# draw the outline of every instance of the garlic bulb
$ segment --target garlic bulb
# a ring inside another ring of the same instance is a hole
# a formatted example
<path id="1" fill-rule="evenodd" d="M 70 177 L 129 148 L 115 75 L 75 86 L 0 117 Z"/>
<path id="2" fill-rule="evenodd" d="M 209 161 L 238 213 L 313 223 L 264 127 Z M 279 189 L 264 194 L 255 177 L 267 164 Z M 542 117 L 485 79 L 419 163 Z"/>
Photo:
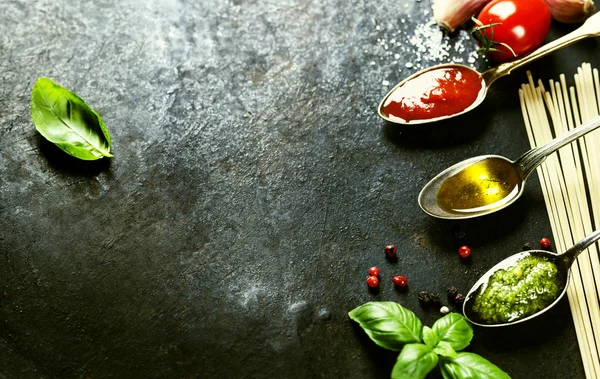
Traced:
<path id="1" fill-rule="evenodd" d="M 594 4 L 592 0 L 545 0 L 545 1 L 549 8 L 553 19 L 560 22 L 567 23 L 573 23 L 581 21 L 587 18 L 594 10 Z"/>
<path id="2" fill-rule="evenodd" d="M 434 0 L 433 11 L 435 22 L 441 27 L 451 32 L 452 32 L 479 12 L 490 0 Z M 559 0 L 547 0 L 550 1 L 561 1 Z"/>

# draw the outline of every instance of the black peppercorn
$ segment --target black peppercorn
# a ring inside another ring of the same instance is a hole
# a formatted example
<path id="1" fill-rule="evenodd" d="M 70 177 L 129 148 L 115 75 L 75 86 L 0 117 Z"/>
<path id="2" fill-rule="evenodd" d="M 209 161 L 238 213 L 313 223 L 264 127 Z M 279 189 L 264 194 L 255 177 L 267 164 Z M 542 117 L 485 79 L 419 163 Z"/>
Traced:
<path id="1" fill-rule="evenodd" d="M 458 292 L 456 288 L 452 286 L 447 289 L 447 293 L 449 297 L 454 298 L 457 294 Z"/>
<path id="2" fill-rule="evenodd" d="M 431 301 L 431 302 L 436 303 L 440 303 L 440 294 L 436 292 L 431 292 L 429 293 L 429 297 Z"/>
<path id="3" fill-rule="evenodd" d="M 419 301 L 424 302 L 422 303 L 427 303 L 431 302 L 431 300 L 429 296 L 429 293 L 425 291 L 423 291 L 419 293 L 418 296 Z"/>
<path id="4" fill-rule="evenodd" d="M 464 295 L 460 294 L 457 294 L 455 298 L 454 297 L 454 302 L 457 304 L 461 304 L 464 300 Z"/>
<path id="5" fill-rule="evenodd" d="M 523 251 L 526 251 L 531 250 L 531 245 L 527 242 L 525 243 L 524 244 L 522 248 Z"/>
<path id="6" fill-rule="evenodd" d="M 460 243 L 461 241 L 465 240 L 466 236 L 466 234 L 462 225 L 455 225 L 455 226 L 453 229 L 455 239 Z"/>

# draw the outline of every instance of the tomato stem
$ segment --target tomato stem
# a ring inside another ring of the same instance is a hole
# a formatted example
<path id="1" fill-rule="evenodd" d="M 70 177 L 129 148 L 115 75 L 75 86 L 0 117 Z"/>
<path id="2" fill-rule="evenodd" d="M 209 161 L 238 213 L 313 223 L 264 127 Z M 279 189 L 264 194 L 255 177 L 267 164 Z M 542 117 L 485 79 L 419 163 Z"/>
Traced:
<path id="1" fill-rule="evenodd" d="M 500 23 L 494 23 L 485 25 L 479 20 L 473 17 L 472 20 L 476 25 L 471 32 L 473 36 L 479 43 L 480 47 L 476 52 L 481 55 L 485 54 L 489 52 L 506 52 L 506 50 L 500 49 L 497 48 L 499 45 L 507 49 L 516 57 L 517 55 L 514 51 L 508 44 L 494 41 L 494 27 L 502 24 Z M 489 37 L 484 31 L 490 29 Z"/>

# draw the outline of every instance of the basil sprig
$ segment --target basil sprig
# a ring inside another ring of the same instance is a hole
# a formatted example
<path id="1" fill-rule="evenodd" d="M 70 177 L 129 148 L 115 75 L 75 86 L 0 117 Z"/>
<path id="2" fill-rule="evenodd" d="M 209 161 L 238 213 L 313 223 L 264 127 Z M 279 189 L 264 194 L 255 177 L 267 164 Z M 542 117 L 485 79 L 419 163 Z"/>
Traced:
<path id="1" fill-rule="evenodd" d="M 509 375 L 490 362 L 475 353 L 459 352 L 469 345 L 473 337 L 473 330 L 465 318 L 457 313 L 451 313 L 437 320 L 431 328 L 424 326 L 414 313 L 394 302 L 370 302 L 356 308 L 349 312 L 349 317 L 360 325 L 375 343 L 389 350 L 400 351 L 391 375 L 391 379 L 423 379 L 438 364 L 445 379 L 510 379 Z"/>
<path id="2" fill-rule="evenodd" d="M 105 157 L 112 157 L 110 150 L 111 141 L 109 132 L 101 117 L 78 96 L 47 78 L 39 78 L 32 89 L 31 106 L 32 118 L 37 130 L 48 140 L 70 155 L 83 160 L 95 160 Z"/>

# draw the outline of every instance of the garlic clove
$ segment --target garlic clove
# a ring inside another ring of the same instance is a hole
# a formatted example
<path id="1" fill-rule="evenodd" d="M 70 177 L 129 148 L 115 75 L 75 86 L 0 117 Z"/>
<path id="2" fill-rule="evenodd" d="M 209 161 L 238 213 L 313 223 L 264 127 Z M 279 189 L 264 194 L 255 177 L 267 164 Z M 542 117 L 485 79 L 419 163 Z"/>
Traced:
<path id="1" fill-rule="evenodd" d="M 433 11 L 435 22 L 441 27 L 450 32 L 454 32 L 459 27 L 480 11 L 484 5 L 492 0 L 434 0 Z"/>
<path id="2" fill-rule="evenodd" d="M 594 2 L 591 0 L 545 0 L 545 1 L 549 8 L 553 19 L 560 22 L 567 23 L 574 23 L 582 21 L 588 17 L 594 10 Z"/>

